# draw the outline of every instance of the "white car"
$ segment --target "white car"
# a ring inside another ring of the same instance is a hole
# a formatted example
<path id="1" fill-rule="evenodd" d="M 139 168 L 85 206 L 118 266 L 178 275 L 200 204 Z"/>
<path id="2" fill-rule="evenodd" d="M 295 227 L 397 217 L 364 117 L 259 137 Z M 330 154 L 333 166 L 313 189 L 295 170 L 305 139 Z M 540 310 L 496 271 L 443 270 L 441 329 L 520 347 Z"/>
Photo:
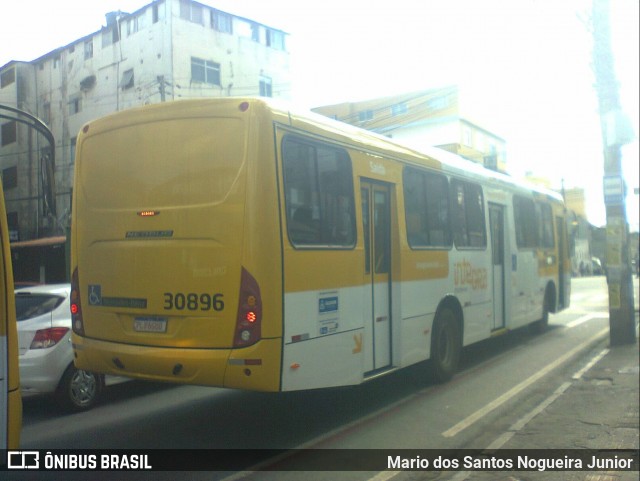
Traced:
<path id="1" fill-rule="evenodd" d="M 76 369 L 73 363 L 74 357 L 71 342 L 70 284 L 58 284 L 56 285 L 43 285 L 18 289 L 15 292 L 19 347 L 20 388 L 24 397 L 34 394 L 53 394 L 61 406 L 67 410 L 78 411 L 90 409 L 97 401 L 104 385 L 104 376 Z"/>

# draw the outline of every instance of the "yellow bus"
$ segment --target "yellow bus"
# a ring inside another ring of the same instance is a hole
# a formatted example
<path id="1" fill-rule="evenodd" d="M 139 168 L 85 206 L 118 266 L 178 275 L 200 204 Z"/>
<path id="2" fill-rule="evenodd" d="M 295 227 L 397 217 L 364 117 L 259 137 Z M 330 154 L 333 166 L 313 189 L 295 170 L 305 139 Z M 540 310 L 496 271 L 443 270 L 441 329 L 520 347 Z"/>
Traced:
<path id="1" fill-rule="evenodd" d="M 22 417 L 22 404 L 19 386 L 19 377 L 17 333 L 13 276 L 9 241 L 8 226 L 2 187 L 0 184 L 0 450 L 17 449 L 19 445 Z"/>
<path id="2" fill-rule="evenodd" d="M 428 359 L 438 380 L 448 380 L 456 371 L 462 347 L 529 323 L 544 329 L 549 314 L 568 305 L 570 284 L 565 213 L 562 199 L 556 193 L 524 185 L 440 150 L 421 153 L 377 135 L 310 113 L 300 113 L 266 99 L 227 98 L 190 100 L 148 106 L 119 113 L 86 124 L 78 137 L 72 220 L 72 310 L 76 364 L 80 369 L 151 380 L 269 391 L 288 391 L 355 384 Z"/>

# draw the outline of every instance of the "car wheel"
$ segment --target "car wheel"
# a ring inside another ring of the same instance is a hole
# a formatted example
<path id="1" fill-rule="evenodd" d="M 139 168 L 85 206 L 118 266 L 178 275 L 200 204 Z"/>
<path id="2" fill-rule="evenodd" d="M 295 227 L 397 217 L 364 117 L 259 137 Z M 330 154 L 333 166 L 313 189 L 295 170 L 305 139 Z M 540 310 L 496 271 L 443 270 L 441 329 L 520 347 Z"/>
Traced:
<path id="1" fill-rule="evenodd" d="M 72 363 L 66 370 L 61 380 L 56 393 L 57 400 L 63 409 L 71 411 L 82 411 L 90 409 L 97 403 L 103 386 L 103 376 L 94 373 L 77 369 Z"/>

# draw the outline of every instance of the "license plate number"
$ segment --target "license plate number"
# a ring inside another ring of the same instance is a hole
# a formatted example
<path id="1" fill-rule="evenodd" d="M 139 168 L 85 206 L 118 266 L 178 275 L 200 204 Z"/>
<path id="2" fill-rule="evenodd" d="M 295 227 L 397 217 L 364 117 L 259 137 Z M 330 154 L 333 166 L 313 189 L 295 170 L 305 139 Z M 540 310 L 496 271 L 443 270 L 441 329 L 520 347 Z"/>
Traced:
<path id="1" fill-rule="evenodd" d="M 143 332 L 162 333 L 166 332 L 167 328 L 167 318 L 135 318 L 133 327 L 135 332 Z"/>

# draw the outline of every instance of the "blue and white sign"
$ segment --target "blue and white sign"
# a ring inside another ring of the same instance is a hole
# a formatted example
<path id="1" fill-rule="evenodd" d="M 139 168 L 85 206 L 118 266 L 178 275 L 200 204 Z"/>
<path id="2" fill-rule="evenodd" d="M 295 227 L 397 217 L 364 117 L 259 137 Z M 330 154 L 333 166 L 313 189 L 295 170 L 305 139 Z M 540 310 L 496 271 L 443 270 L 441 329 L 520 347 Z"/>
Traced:
<path id="1" fill-rule="evenodd" d="M 319 313 L 324 314 L 338 311 L 338 305 L 339 305 L 337 296 L 333 296 L 331 297 L 325 297 L 319 299 Z"/>
<path id="2" fill-rule="evenodd" d="M 625 193 L 624 182 L 621 176 L 605 176 L 603 179 L 603 184 L 604 202 L 606 206 L 623 204 Z"/>

